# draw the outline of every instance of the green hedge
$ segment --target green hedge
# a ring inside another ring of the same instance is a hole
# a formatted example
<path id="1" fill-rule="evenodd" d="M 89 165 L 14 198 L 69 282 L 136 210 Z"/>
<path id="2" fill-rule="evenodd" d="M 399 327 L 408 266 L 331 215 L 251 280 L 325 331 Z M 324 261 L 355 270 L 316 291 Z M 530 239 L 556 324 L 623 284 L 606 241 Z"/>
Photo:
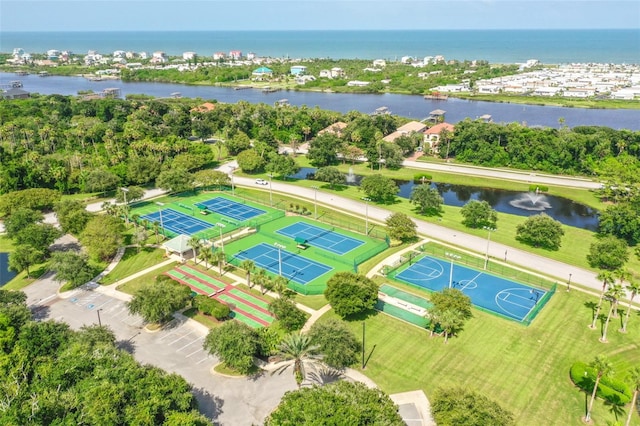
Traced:
<path id="1" fill-rule="evenodd" d="M 542 192 L 547 192 L 549 191 L 549 187 L 545 185 L 531 184 L 529 186 L 529 191 L 532 192 L 537 192 L 535 191 Z"/>
<path id="2" fill-rule="evenodd" d="M 414 182 L 421 182 L 424 177 L 425 182 L 429 182 L 429 184 L 432 180 L 432 175 L 423 173 L 418 173 L 413 176 Z"/>
<path id="3" fill-rule="evenodd" d="M 601 378 L 596 395 L 601 398 L 615 405 L 624 405 L 630 402 L 632 398 L 632 393 L 628 385 L 622 381 L 612 377 L 605 376 Z M 595 382 L 597 372 L 592 368 L 583 362 L 575 362 L 570 370 L 570 375 L 572 380 L 578 387 L 587 392 L 592 393 Z"/>
<path id="4" fill-rule="evenodd" d="M 216 300 L 203 295 L 199 295 L 194 298 L 193 303 L 194 307 L 203 314 L 212 316 L 218 320 L 221 320 L 228 317 L 230 313 L 230 308 L 226 305 Z"/>

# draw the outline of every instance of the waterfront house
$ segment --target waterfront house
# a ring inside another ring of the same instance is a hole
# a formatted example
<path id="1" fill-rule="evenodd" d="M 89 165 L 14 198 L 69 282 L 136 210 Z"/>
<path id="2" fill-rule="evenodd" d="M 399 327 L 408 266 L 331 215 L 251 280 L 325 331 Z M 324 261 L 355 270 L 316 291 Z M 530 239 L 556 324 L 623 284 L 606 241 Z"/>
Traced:
<path id="1" fill-rule="evenodd" d="M 347 127 L 347 123 L 343 122 L 337 122 L 319 131 L 318 134 L 319 135 L 326 133 L 334 134 L 339 137 L 343 136 L 342 135 L 342 131 Z"/>
<path id="2" fill-rule="evenodd" d="M 424 131 L 424 142 L 423 151 L 430 151 L 434 153 L 439 152 L 440 139 L 443 131 L 453 134 L 455 130 L 455 126 L 449 123 L 444 122 L 437 124 Z"/>
<path id="3" fill-rule="evenodd" d="M 387 142 L 393 142 L 400 137 L 409 135 L 413 133 L 424 133 L 425 130 L 427 130 L 427 125 L 421 122 L 415 121 L 411 121 L 397 128 L 397 130 L 390 134 L 384 137 L 383 140 Z"/>
<path id="4" fill-rule="evenodd" d="M 226 56 L 224 52 L 215 52 L 213 55 L 213 60 L 221 60 L 225 59 Z"/>
<path id="5" fill-rule="evenodd" d="M 295 65 L 290 68 L 290 73 L 295 76 L 302 75 L 306 74 L 307 70 L 307 67 L 305 66 L 299 65 Z"/>
<path id="6" fill-rule="evenodd" d="M 229 52 L 229 57 L 234 60 L 240 60 L 242 57 L 242 52 L 238 50 L 233 50 Z"/>
<path id="7" fill-rule="evenodd" d="M 22 89 L 15 87 L 4 92 L 0 92 L 0 97 L 8 100 L 19 99 L 26 99 L 30 97 L 30 93 Z"/>
<path id="8" fill-rule="evenodd" d="M 273 74 L 273 70 L 267 67 L 262 66 L 256 69 L 252 72 L 252 76 L 257 80 L 261 80 L 267 78 L 271 78 Z"/>
<path id="9" fill-rule="evenodd" d="M 166 63 L 168 62 L 168 58 L 165 52 L 159 51 L 155 51 L 157 52 L 153 52 L 152 57 L 149 61 L 153 64 L 161 64 Z"/>
<path id="10" fill-rule="evenodd" d="M 386 61 L 382 59 L 378 59 L 374 60 L 372 65 L 373 67 L 382 68 L 386 66 Z"/>
<path id="11" fill-rule="evenodd" d="M 188 52 L 183 52 L 182 56 L 183 60 L 188 61 L 192 60 L 197 56 L 196 52 L 192 52 L 190 51 Z"/>
<path id="12" fill-rule="evenodd" d="M 214 110 L 216 106 L 214 103 L 209 102 L 205 102 L 205 103 L 199 105 L 191 109 L 190 112 L 195 112 L 204 113 L 209 112 Z"/>
<path id="13" fill-rule="evenodd" d="M 344 77 L 345 75 L 345 73 L 343 69 L 338 67 L 335 67 L 330 70 L 331 78 L 337 78 Z"/>
<path id="14" fill-rule="evenodd" d="M 350 87 L 364 87 L 369 85 L 371 83 L 366 81 L 352 80 L 354 81 L 351 81 L 347 82 L 347 86 Z"/>

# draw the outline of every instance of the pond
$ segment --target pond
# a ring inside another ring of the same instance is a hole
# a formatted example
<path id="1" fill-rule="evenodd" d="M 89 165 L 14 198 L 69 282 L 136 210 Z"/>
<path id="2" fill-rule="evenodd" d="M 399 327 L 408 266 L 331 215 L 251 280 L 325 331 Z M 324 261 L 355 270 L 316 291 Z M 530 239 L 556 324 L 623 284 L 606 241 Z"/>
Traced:
<path id="1" fill-rule="evenodd" d="M 4 286 L 7 283 L 13 279 L 16 275 L 16 273 L 8 269 L 8 263 L 9 253 L 0 253 L 0 287 Z"/>
<path id="2" fill-rule="evenodd" d="M 470 200 L 487 201 L 493 209 L 499 212 L 523 216 L 535 215 L 543 212 L 553 218 L 566 225 L 596 231 L 598 226 L 598 212 L 594 209 L 566 198 L 540 193 L 512 191 L 499 189 L 475 187 L 471 186 L 432 182 L 431 187 L 436 188 L 443 198 L 445 205 L 461 207 Z M 421 182 L 395 180 L 400 189 L 399 196 L 403 198 L 410 198 L 413 187 Z M 299 179 L 312 179 L 316 169 L 305 167 L 291 177 Z M 351 171 L 345 178 L 345 184 L 358 186 L 363 176 L 356 175 Z"/>

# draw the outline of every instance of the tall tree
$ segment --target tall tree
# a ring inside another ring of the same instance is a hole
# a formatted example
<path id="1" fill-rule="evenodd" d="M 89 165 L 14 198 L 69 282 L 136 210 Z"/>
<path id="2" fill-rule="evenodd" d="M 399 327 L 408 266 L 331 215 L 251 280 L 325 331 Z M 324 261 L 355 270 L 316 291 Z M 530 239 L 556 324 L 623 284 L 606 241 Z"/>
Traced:
<path id="1" fill-rule="evenodd" d="M 557 250 L 561 247 L 561 242 L 564 231 L 560 222 L 555 220 L 543 213 L 537 215 L 531 216 L 525 220 L 525 222 L 518 225 L 516 239 L 526 244 L 536 247 L 540 247 L 551 250 Z"/>
<path id="2" fill-rule="evenodd" d="M 193 190 L 194 186 L 194 175 L 184 169 L 178 168 L 161 171 L 156 180 L 156 186 L 171 192 L 181 192 Z"/>
<path id="3" fill-rule="evenodd" d="M 610 302 L 610 307 L 604 326 L 602 335 L 600 341 L 604 343 L 607 342 L 607 333 L 609 324 L 613 313 L 617 306 L 618 301 L 624 293 L 622 286 L 618 284 L 613 284 L 607 291 L 605 294 L 605 298 Z"/>
<path id="4" fill-rule="evenodd" d="M 312 342 L 318 345 L 320 352 L 324 355 L 323 362 L 332 367 L 340 369 L 351 366 L 358 361 L 358 355 L 363 347 L 354 334 L 344 321 L 333 319 L 314 323 L 309 332 Z"/>
<path id="5" fill-rule="evenodd" d="M 602 288 L 597 306 L 594 315 L 593 320 L 590 326 L 591 329 L 595 329 L 597 320 L 600 313 L 602 302 L 605 296 L 607 290 L 609 286 L 615 282 L 615 276 L 613 272 L 605 270 L 600 272 L 597 277 L 602 283 Z"/>
<path id="6" fill-rule="evenodd" d="M 397 426 L 405 425 L 396 405 L 385 393 L 378 389 L 371 389 L 359 382 L 338 381 L 327 385 L 302 388 L 296 391 L 287 392 L 282 399 L 281 403 L 269 416 L 265 421 L 265 426 L 274 426 L 288 424 L 302 425 L 325 424 L 359 426 L 374 425 Z"/>
<path id="7" fill-rule="evenodd" d="M 625 426 L 630 426 L 633 415 L 636 411 L 638 396 L 640 393 L 640 367 L 636 365 L 628 374 L 627 381 L 629 382 L 633 391 L 633 395 L 628 415 L 626 421 Z"/>
<path id="8" fill-rule="evenodd" d="M 377 300 L 378 294 L 378 286 L 375 282 L 364 276 L 350 272 L 338 272 L 327 281 L 327 285 L 324 294 L 334 310 L 335 313 L 342 318 L 368 310 L 373 308 Z"/>
<path id="9" fill-rule="evenodd" d="M 284 337 L 278 349 L 278 355 L 283 359 L 284 363 L 272 372 L 272 374 L 279 373 L 291 367 L 298 387 L 300 387 L 303 381 L 306 379 L 307 365 L 318 365 L 323 356 L 319 353 L 319 346 L 312 344 L 311 338 L 308 335 L 300 333 L 293 333 Z"/>
<path id="10" fill-rule="evenodd" d="M 640 293 L 640 281 L 631 277 L 628 279 L 628 283 L 626 287 L 627 290 L 630 294 L 627 310 L 621 331 L 626 332 L 632 306 L 635 296 Z"/>
<path id="11" fill-rule="evenodd" d="M 15 247 L 14 251 L 9 254 L 8 265 L 10 269 L 19 273 L 26 270 L 27 274 L 27 278 L 30 278 L 30 267 L 44 261 L 44 252 L 30 245 L 24 244 Z"/>
<path id="12" fill-rule="evenodd" d="M 587 261 L 591 267 L 606 270 L 615 270 L 623 267 L 629 258 L 628 246 L 625 241 L 613 236 L 603 236 L 592 243 L 587 254 Z"/>
<path id="13" fill-rule="evenodd" d="M 193 260 L 196 265 L 197 263 L 198 256 L 198 252 L 203 246 L 203 244 L 199 237 L 194 236 L 193 237 L 192 235 L 187 244 L 191 247 L 193 256 Z"/>
<path id="14" fill-rule="evenodd" d="M 339 171 L 337 167 L 329 166 L 318 168 L 315 174 L 315 178 L 316 180 L 329 183 L 331 189 L 333 189 L 335 185 L 340 185 L 345 183 L 345 175 Z"/>
<path id="15" fill-rule="evenodd" d="M 255 269 L 255 263 L 253 260 L 249 259 L 244 259 L 240 264 L 240 268 L 244 270 L 246 275 L 247 285 L 250 289 L 252 287 L 251 280 L 251 274 Z"/>
<path id="16" fill-rule="evenodd" d="M 92 218 L 87 224 L 80 237 L 80 241 L 87 250 L 90 256 L 103 261 L 107 260 L 115 254 L 123 242 L 124 225 L 120 220 L 111 216 L 99 215 Z"/>
<path id="17" fill-rule="evenodd" d="M 610 376 L 613 372 L 613 366 L 605 356 L 598 355 L 589 365 L 596 370 L 596 378 L 594 386 L 588 407 L 587 413 L 585 419 L 586 423 L 591 421 L 591 414 L 597 391 L 600 381 L 603 376 Z"/>
<path id="18" fill-rule="evenodd" d="M 436 188 L 431 188 L 429 184 L 421 184 L 413 187 L 410 198 L 410 202 L 419 206 L 420 212 L 422 214 L 428 213 L 430 215 L 436 214 L 442 211 L 442 207 L 443 199 Z"/>
<path id="19" fill-rule="evenodd" d="M 399 189 L 395 182 L 390 178 L 379 174 L 373 174 L 362 179 L 359 189 L 365 193 L 367 197 L 376 202 L 389 203 L 395 200 L 396 195 L 399 191 Z"/>
<path id="20" fill-rule="evenodd" d="M 389 216 L 386 220 L 387 232 L 390 238 L 404 242 L 414 240 L 417 236 L 417 225 L 407 214 L 400 212 L 395 212 Z"/>
<path id="21" fill-rule="evenodd" d="M 191 291 L 189 287 L 177 283 L 173 281 L 159 283 L 159 281 L 145 286 L 136 291 L 131 300 L 127 304 L 130 313 L 135 314 L 139 314 L 147 323 L 159 324 L 163 323 L 170 319 L 174 312 L 185 307 L 190 300 Z"/>
<path id="22" fill-rule="evenodd" d="M 460 212 L 464 218 L 462 223 L 467 227 L 476 229 L 486 227 L 495 228 L 497 221 L 497 214 L 495 210 L 491 208 L 490 204 L 486 201 L 471 200 L 462 207 Z"/>
<path id="23" fill-rule="evenodd" d="M 253 368 L 254 362 L 254 356 L 256 356 L 259 348 L 257 336 L 254 330 L 245 324 L 238 321 L 227 321 L 220 327 L 212 328 L 205 339 L 203 346 L 208 352 L 219 357 L 226 365 L 242 374 L 247 374 Z"/>

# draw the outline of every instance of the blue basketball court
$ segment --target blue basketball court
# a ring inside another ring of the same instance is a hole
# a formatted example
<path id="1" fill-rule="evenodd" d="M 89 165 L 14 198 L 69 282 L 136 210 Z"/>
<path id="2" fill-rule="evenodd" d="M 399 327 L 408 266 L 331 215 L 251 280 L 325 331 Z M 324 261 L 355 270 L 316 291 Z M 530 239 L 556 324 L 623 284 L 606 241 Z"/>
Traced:
<path id="1" fill-rule="evenodd" d="M 279 234 L 295 239 L 301 239 L 306 240 L 306 244 L 324 249 L 339 255 L 345 254 L 363 244 L 363 241 L 333 231 L 333 229 L 325 229 L 303 222 L 298 222 L 276 231 Z"/>
<path id="2" fill-rule="evenodd" d="M 161 227 L 175 234 L 181 234 L 192 235 L 203 230 L 214 227 L 212 224 L 171 209 L 165 209 L 142 216 L 141 219 L 146 219 L 152 222 L 161 222 Z"/>
<path id="3" fill-rule="evenodd" d="M 451 287 L 458 289 L 471 298 L 473 304 L 518 321 L 523 321 L 543 298 L 547 291 L 522 284 L 459 265 L 454 263 L 452 271 L 450 262 L 425 256 L 395 276 L 399 280 L 434 291 L 440 291 L 449 286 L 451 280 Z"/>
<path id="4" fill-rule="evenodd" d="M 209 210 L 223 215 L 239 221 L 244 221 L 263 214 L 267 212 L 260 209 L 221 197 L 217 197 L 196 204 L 196 206 L 200 208 L 205 207 Z"/>
<path id="5" fill-rule="evenodd" d="M 264 243 L 262 243 L 245 250 L 241 251 L 234 256 L 240 260 L 249 259 L 253 260 L 258 267 L 263 268 L 278 276 L 281 268 L 282 276 L 301 284 L 305 285 L 333 269 L 328 266 L 287 251 Z"/>

